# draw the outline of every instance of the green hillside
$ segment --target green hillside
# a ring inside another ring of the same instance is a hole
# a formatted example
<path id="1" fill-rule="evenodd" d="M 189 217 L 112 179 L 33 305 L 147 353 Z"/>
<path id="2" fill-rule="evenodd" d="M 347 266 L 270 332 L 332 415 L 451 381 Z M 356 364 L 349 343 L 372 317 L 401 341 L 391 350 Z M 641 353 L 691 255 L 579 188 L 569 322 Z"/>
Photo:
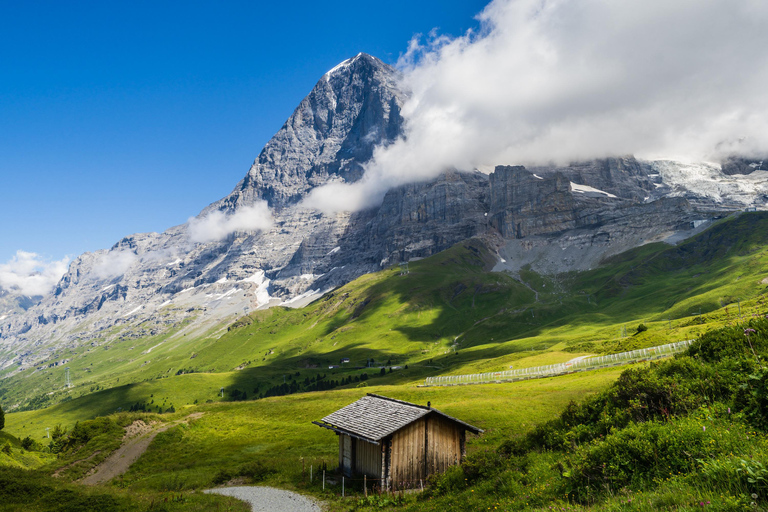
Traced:
<path id="1" fill-rule="evenodd" d="M 508 274 L 488 272 L 495 259 L 481 240 L 472 239 L 428 259 L 412 262 L 407 276 L 394 268 L 366 275 L 298 310 L 278 308 L 254 312 L 236 321 L 223 336 L 194 339 L 171 335 L 63 350 L 53 360 L 69 359 L 74 387 L 66 390 L 61 367 L 26 370 L 0 382 L 0 399 L 6 411 L 32 410 L 60 403 L 90 417 L 130 408 L 158 412 L 191 404 L 354 386 L 367 379 L 389 385 L 421 382 L 428 375 L 466 373 L 562 362 L 582 354 L 613 352 L 691 338 L 713 326 L 722 325 L 758 307 L 768 286 L 768 213 L 750 213 L 727 219 L 679 246 L 649 244 L 613 258 L 593 271 L 545 277 L 524 269 L 520 282 Z M 642 322 L 650 329 L 633 337 L 637 325 Z M 90 396 L 85 407 L 76 398 Z M 381 365 L 388 368 L 381 377 Z"/>

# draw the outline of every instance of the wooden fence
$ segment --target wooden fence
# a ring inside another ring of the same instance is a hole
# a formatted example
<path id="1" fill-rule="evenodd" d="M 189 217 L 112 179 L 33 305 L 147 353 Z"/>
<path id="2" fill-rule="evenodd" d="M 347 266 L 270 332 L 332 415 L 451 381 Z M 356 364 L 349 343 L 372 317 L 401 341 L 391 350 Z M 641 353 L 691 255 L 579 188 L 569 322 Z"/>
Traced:
<path id="1" fill-rule="evenodd" d="M 461 375 L 427 377 L 424 386 L 443 386 L 511 382 L 530 379 L 549 377 L 610 367 L 652 360 L 667 357 L 685 350 L 694 340 L 685 340 L 679 342 L 621 353 L 603 356 L 587 358 L 559 364 L 495 372 Z"/>

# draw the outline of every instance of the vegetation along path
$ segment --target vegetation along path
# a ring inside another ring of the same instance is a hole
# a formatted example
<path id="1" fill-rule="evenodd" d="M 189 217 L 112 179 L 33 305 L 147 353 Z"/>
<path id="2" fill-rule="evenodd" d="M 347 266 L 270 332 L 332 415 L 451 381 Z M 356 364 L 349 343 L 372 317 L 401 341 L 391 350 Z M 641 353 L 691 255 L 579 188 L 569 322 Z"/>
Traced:
<path id="1" fill-rule="evenodd" d="M 152 441 L 158 434 L 174 426 L 200 417 L 203 413 L 194 413 L 181 420 L 159 426 L 146 425 L 142 422 L 137 422 L 126 428 L 126 434 L 123 439 L 122 445 L 106 459 L 92 470 L 92 472 L 82 479 L 81 483 L 87 485 L 97 485 L 107 482 L 117 476 L 124 474 L 135 461 L 145 452 Z"/>

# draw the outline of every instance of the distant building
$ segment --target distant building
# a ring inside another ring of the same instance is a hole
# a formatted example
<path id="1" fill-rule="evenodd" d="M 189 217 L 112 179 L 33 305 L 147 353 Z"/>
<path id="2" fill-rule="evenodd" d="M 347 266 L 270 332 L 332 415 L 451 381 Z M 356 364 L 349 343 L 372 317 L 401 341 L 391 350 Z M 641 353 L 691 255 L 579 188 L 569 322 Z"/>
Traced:
<path id="1" fill-rule="evenodd" d="M 745 212 L 755 212 L 757 211 L 757 207 L 755 206 L 750 206 L 752 207 L 747 207 L 745 210 Z"/>
<path id="2" fill-rule="evenodd" d="M 370 394 L 314 423 L 333 431 L 339 436 L 339 468 L 344 475 L 360 474 L 376 480 L 383 489 L 399 489 L 417 487 L 430 475 L 443 472 L 450 466 L 461 463 L 466 453 L 465 447 L 466 431 L 479 435 L 483 430 L 431 408 L 430 404 L 423 406 L 378 395 Z"/>
<path id="3" fill-rule="evenodd" d="M 349 363 L 350 361 L 350 359 L 348 358 L 342 358 L 341 360 L 341 364 Z"/>
<path id="4" fill-rule="evenodd" d="M 335 369 L 339 368 L 339 365 L 331 365 L 330 364 L 329 369 Z"/>

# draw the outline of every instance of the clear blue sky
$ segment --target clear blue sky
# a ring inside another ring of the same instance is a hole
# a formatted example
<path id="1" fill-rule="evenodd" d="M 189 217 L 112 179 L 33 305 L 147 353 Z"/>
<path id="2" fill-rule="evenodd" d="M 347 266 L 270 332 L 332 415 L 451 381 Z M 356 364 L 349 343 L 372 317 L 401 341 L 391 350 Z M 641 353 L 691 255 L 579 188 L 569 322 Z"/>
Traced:
<path id="1" fill-rule="evenodd" d="M 0 1 L 0 264 L 9 260 L 18 249 L 35 252 L 52 259 L 108 247 L 122 237 L 135 232 L 160 231 L 182 222 L 233 189 L 264 145 L 323 74 L 339 62 L 362 51 L 393 64 L 414 34 L 438 28 L 441 33 L 457 35 L 478 24 L 473 18 L 487 2 L 474 0 L 234 2 Z"/>

